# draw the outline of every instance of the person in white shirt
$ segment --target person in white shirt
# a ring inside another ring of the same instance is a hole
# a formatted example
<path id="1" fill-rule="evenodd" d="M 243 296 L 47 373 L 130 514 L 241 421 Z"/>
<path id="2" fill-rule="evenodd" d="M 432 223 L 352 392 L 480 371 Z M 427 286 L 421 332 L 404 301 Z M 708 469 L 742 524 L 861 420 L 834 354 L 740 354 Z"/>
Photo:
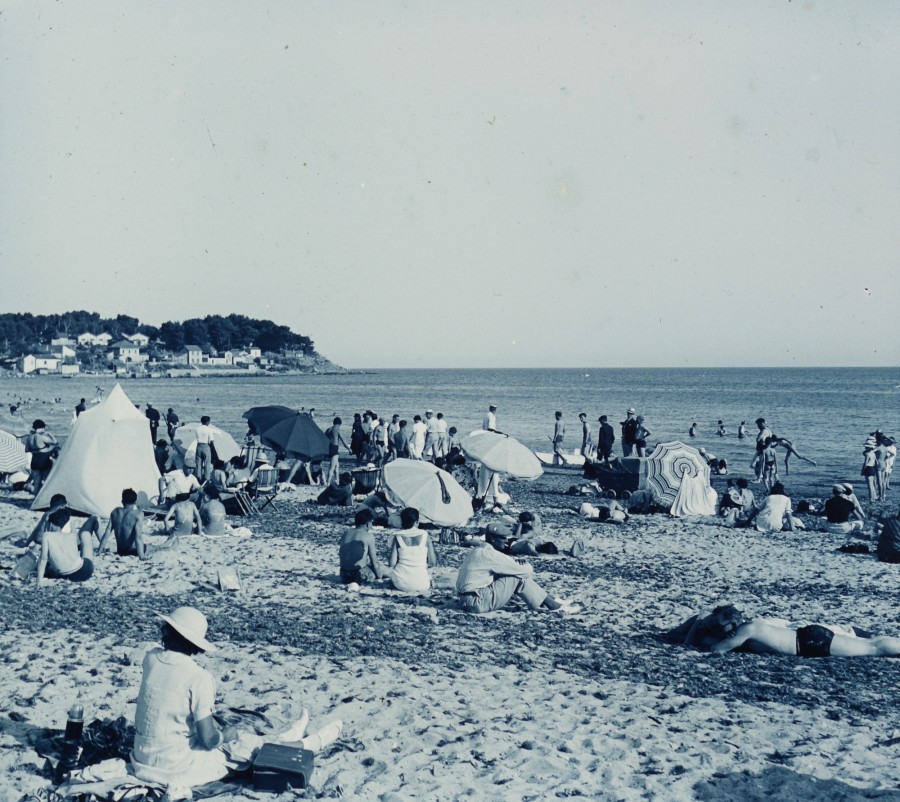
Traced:
<path id="1" fill-rule="evenodd" d="M 179 494 L 191 494 L 199 490 L 201 486 L 196 476 L 194 476 L 190 467 L 185 465 L 179 470 L 172 470 L 159 479 L 159 501 L 171 505 Z"/>
<path id="2" fill-rule="evenodd" d="M 482 429 L 488 431 L 497 432 L 497 427 L 496 412 L 497 408 L 495 404 L 490 404 L 488 410 L 488 411 L 485 415 L 483 421 Z"/>
<path id="3" fill-rule="evenodd" d="M 442 457 L 446 457 L 449 452 L 449 446 L 448 425 L 441 411 L 436 414 L 438 439 L 438 456 Z"/>
<path id="4" fill-rule="evenodd" d="M 756 515 L 754 521 L 757 531 L 768 533 L 782 532 L 785 523 L 790 531 L 796 531 L 797 527 L 793 517 L 791 500 L 786 496 L 784 485 L 777 481 L 772 487 L 769 495 Z"/>
<path id="5" fill-rule="evenodd" d="M 197 427 L 196 434 L 197 439 L 196 454 L 196 465 L 197 475 L 200 481 L 204 482 L 210 478 L 212 471 L 212 452 L 211 447 L 214 440 L 214 434 L 212 429 L 209 424 L 211 420 L 209 416 L 203 416 L 201 419 L 201 425 Z"/>
<path id="6" fill-rule="evenodd" d="M 428 459 L 432 461 L 439 456 L 439 451 L 438 447 L 439 441 L 439 433 L 438 422 L 432 410 L 428 409 L 425 413 L 425 419 L 424 423 L 426 428 L 424 445 L 422 454 L 423 458 Z"/>
<path id="7" fill-rule="evenodd" d="M 427 426 L 422 420 L 421 416 L 417 415 L 414 418 L 414 422 L 411 428 L 411 434 L 409 442 L 409 446 L 410 458 L 419 460 L 423 459 L 424 450 L 426 439 Z"/>

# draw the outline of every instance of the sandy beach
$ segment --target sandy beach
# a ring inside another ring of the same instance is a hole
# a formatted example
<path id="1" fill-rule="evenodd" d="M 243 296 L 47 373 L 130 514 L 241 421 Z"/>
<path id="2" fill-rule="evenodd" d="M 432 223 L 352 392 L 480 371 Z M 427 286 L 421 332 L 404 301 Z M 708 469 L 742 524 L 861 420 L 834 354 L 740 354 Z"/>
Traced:
<path id="1" fill-rule="evenodd" d="M 190 603 L 207 613 L 218 651 L 198 658 L 215 675 L 220 705 L 261 710 L 278 726 L 307 706 L 314 723 L 337 717 L 346 722 L 342 739 L 318 757 L 308 797 L 392 800 L 522 799 L 900 799 L 900 661 L 889 659 L 812 659 L 737 654 L 714 656 L 664 644 L 659 633 L 695 612 L 729 600 L 751 614 L 866 626 L 883 635 L 900 633 L 896 609 L 897 567 L 878 563 L 872 555 L 837 552 L 844 538 L 815 531 L 769 535 L 659 516 L 634 517 L 625 527 L 585 524 L 573 512 L 577 499 L 563 494 L 575 475 L 559 470 L 531 483 L 507 483 L 518 508 L 539 509 L 561 548 L 581 537 L 589 547 L 582 557 L 553 556 L 533 560 L 538 578 L 550 592 L 576 599 L 584 608 L 577 615 L 536 614 L 519 605 L 478 618 L 458 608 L 451 586 L 465 547 L 442 543 L 431 597 L 406 596 L 380 587 L 349 594 L 337 579 L 336 540 L 349 519 L 348 511 L 306 504 L 310 489 L 287 490 L 278 497 L 279 509 L 249 520 L 252 536 L 215 539 L 185 538 L 178 549 L 158 552 L 147 562 L 104 554 L 92 579 L 79 588 L 59 581 L 40 591 L 5 572 L 0 588 L 4 618 L 0 680 L 7 709 L 0 717 L 0 784 L 11 801 L 50 786 L 33 744 L 44 728 L 62 729 L 66 711 L 77 695 L 88 720 L 133 717 L 143 652 L 158 636 L 154 612 Z M 0 498 L 0 530 L 38 520 L 25 493 Z M 217 568 L 236 566 L 243 584 L 237 593 L 216 590 Z M 19 551 L 9 539 L 0 542 L 0 564 L 9 569 Z M 222 800 L 245 798 L 249 790 L 237 787 Z M 387 553 L 387 531 L 378 530 L 377 539 Z"/>

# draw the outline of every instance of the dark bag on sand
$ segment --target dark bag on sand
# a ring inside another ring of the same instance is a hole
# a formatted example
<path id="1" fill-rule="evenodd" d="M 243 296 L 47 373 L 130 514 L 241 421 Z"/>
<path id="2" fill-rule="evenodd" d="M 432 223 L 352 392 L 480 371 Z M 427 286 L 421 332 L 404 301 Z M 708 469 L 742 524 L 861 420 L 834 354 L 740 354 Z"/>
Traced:
<path id="1" fill-rule="evenodd" d="M 266 743 L 261 747 L 254 760 L 252 768 L 254 789 L 258 791 L 268 791 L 281 793 L 289 789 L 306 789 L 314 767 L 314 752 L 297 747 L 281 744 Z"/>

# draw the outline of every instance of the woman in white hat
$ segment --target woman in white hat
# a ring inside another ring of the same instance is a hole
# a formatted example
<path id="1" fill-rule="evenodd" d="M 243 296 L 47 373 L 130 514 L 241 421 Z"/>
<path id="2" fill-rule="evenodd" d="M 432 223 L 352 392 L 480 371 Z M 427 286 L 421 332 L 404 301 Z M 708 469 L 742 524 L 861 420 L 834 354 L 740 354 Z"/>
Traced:
<path id="1" fill-rule="evenodd" d="M 151 649 L 144 658 L 142 683 L 137 701 L 134 747 L 131 756 L 135 775 L 140 779 L 167 785 L 171 791 L 187 789 L 223 778 L 231 772 L 248 768 L 264 739 L 252 733 L 240 732 L 234 727 L 219 728 L 214 718 L 215 690 L 213 676 L 194 661 L 194 655 L 216 648 L 206 639 L 208 621 L 200 611 L 191 607 L 179 607 L 168 616 L 157 614 L 163 622 L 161 629 L 162 646 Z M 304 737 L 308 718 L 305 709 L 300 720 L 284 733 L 269 740 L 286 743 L 297 743 L 306 749 L 317 751 L 334 741 L 341 734 L 341 721 L 332 722 L 317 733 Z"/>

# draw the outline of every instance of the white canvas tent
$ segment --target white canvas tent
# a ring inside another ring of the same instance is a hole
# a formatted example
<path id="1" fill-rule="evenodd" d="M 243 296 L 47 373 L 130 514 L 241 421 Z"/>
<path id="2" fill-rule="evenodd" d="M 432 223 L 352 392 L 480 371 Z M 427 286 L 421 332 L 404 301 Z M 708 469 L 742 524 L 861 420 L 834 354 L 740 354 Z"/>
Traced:
<path id="1" fill-rule="evenodd" d="M 159 474 L 154 455 L 147 418 L 134 405 L 118 383 L 104 401 L 82 413 L 77 419 L 52 471 L 32 504 L 32 510 L 48 509 L 52 494 L 61 493 L 66 496 L 70 509 L 107 518 L 113 509 L 121 505 L 122 489 L 130 488 L 149 497 L 157 495 Z"/>

